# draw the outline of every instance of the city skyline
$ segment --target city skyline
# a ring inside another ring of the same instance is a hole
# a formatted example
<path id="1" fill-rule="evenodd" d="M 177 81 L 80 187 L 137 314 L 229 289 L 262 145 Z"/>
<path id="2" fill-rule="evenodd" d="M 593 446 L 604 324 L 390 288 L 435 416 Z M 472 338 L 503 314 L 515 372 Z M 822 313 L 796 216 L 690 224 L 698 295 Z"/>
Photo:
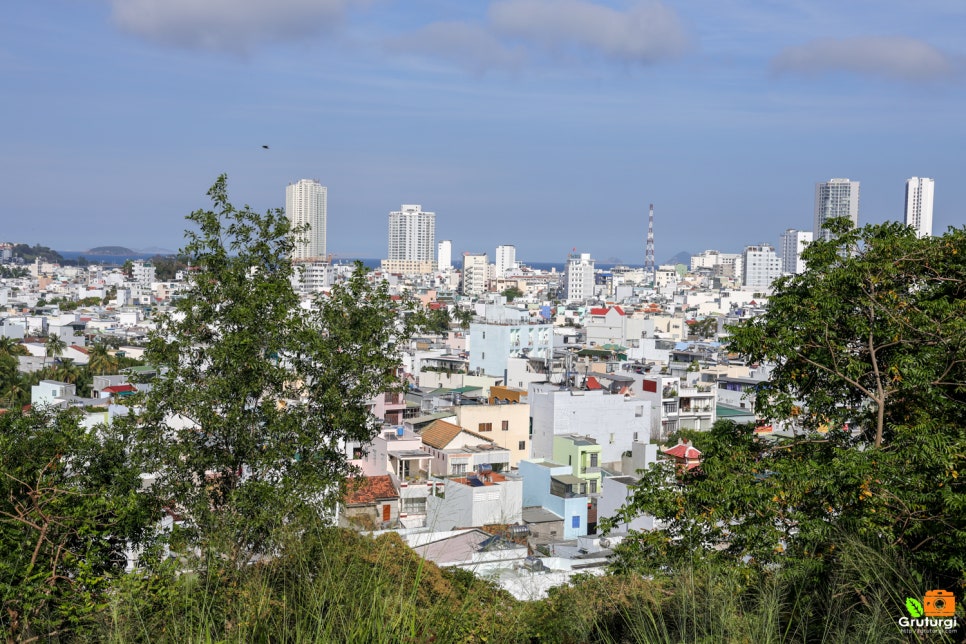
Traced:
<path id="1" fill-rule="evenodd" d="M 713 247 L 727 253 L 812 225 L 812 186 L 828 177 L 848 176 L 862 182 L 862 224 L 904 220 L 905 182 L 909 177 L 933 177 L 942 187 L 932 216 L 935 235 L 966 220 L 966 187 L 956 180 L 964 171 L 960 150 L 966 138 L 962 29 L 966 26 L 966 6 L 946 1 L 833 4 L 828 0 L 774 6 L 743 0 L 702 8 L 678 1 L 656 2 L 510 0 L 450 6 L 427 2 L 242 2 L 229 13 L 220 4 L 127 0 L 79 3 L 56 0 L 7 8 L 0 15 L 0 81 L 10 99 L 0 109 L 11 127 L 4 145 L 2 207 L 6 239 L 78 251 L 102 245 L 182 247 L 186 214 L 209 205 L 204 194 L 219 174 L 227 173 L 230 198 L 261 211 L 285 205 L 278 188 L 304 176 L 316 177 L 329 188 L 328 252 L 339 256 L 379 258 L 385 253 L 384 216 L 395 203 L 426 203 L 438 214 L 436 235 L 453 240 L 454 256 L 512 243 L 521 262 L 564 261 L 570 248 L 636 265 L 643 264 L 648 202 L 655 204 L 656 261 Z M 898 147 L 894 136 L 912 122 L 926 124 Z"/>

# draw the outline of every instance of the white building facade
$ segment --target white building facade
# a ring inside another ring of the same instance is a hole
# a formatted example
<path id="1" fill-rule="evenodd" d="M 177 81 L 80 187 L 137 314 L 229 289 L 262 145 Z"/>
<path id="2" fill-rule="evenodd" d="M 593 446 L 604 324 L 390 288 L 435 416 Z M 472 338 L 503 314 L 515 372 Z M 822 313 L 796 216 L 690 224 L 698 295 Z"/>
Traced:
<path id="1" fill-rule="evenodd" d="M 914 227 L 919 237 L 927 237 L 932 235 L 934 192 L 934 180 L 930 178 L 911 177 L 906 183 L 905 216 L 905 224 Z"/>
<path id="2" fill-rule="evenodd" d="M 286 187 L 286 213 L 293 228 L 300 227 L 308 227 L 297 238 L 293 252 L 293 259 L 298 260 L 322 259 L 326 256 L 327 196 L 327 189 L 316 180 L 302 179 Z"/>
<path id="3" fill-rule="evenodd" d="M 466 252 L 463 256 L 462 287 L 462 293 L 465 295 L 479 295 L 485 292 L 487 287 L 488 266 L 487 255 L 484 253 L 470 253 Z"/>
<path id="4" fill-rule="evenodd" d="M 588 253 L 572 253 L 568 258 L 565 270 L 564 289 L 564 299 L 570 301 L 589 299 L 594 296 L 594 276 L 595 262 Z"/>
<path id="5" fill-rule="evenodd" d="M 449 271 L 452 267 L 452 240 L 443 240 L 439 242 L 437 252 L 437 270 L 442 271 Z"/>
<path id="6" fill-rule="evenodd" d="M 651 434 L 652 413 L 650 401 L 634 398 L 628 398 L 623 395 L 606 393 L 602 390 L 586 390 L 565 388 L 544 383 L 532 383 L 529 388 L 528 397 L 532 422 L 531 444 L 533 457 L 552 460 L 555 435 L 578 434 L 592 438 L 601 447 L 600 460 L 601 466 L 619 469 L 623 453 L 631 449 L 634 442 L 648 442 Z"/>
<path id="7" fill-rule="evenodd" d="M 781 236 L 780 240 L 782 272 L 786 274 L 801 274 L 806 268 L 805 263 L 801 258 L 801 254 L 804 249 L 813 239 L 813 233 L 810 231 L 804 231 L 793 229 L 787 229 Z"/>
<path id="8" fill-rule="evenodd" d="M 761 288 L 766 289 L 770 287 L 772 282 L 782 274 L 782 263 L 774 249 L 770 244 L 761 244 L 759 245 L 746 247 L 743 260 L 744 273 L 743 278 L 743 285 L 748 288 Z"/>
<path id="9" fill-rule="evenodd" d="M 834 178 L 828 181 L 816 183 L 815 193 L 813 239 L 829 240 L 831 236 L 823 227 L 826 221 L 832 218 L 843 217 L 849 218 L 852 222 L 853 227 L 858 225 L 860 182 L 844 178 Z"/>
<path id="10" fill-rule="evenodd" d="M 423 212 L 419 204 L 404 204 L 399 211 L 389 212 L 388 245 L 387 261 L 382 263 L 384 269 L 392 272 L 415 273 L 431 273 L 437 268 L 435 256 L 436 247 L 435 232 L 435 212 Z"/>
<path id="11" fill-rule="evenodd" d="M 516 248 L 512 245 L 501 245 L 496 248 L 495 263 L 496 279 L 505 278 L 516 266 Z"/>

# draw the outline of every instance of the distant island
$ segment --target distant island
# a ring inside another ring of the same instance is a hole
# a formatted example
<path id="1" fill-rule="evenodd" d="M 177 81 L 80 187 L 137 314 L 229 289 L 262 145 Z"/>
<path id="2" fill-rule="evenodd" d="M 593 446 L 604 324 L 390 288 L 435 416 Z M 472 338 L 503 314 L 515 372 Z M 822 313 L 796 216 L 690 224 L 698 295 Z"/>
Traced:
<path id="1" fill-rule="evenodd" d="M 85 251 L 85 254 L 94 255 L 108 255 L 112 256 L 133 255 L 137 254 L 135 251 L 125 247 L 115 246 L 99 246 Z"/>

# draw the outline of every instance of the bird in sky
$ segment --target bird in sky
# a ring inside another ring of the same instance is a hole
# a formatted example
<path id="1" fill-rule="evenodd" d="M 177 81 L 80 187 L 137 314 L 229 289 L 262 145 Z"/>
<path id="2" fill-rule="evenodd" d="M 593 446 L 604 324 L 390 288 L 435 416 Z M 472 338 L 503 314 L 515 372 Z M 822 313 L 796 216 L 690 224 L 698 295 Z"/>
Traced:
<path id="1" fill-rule="evenodd" d="M 261 147 L 264 149 L 269 149 L 269 146 L 267 145 L 262 145 Z"/>

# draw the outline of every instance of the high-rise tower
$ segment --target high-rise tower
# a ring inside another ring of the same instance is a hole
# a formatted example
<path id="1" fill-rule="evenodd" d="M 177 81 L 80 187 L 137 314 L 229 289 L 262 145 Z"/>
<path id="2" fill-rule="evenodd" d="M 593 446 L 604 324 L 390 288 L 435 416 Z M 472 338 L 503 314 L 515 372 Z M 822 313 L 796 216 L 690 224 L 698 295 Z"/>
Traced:
<path id="1" fill-rule="evenodd" d="M 407 205 L 403 204 L 400 211 L 389 212 L 388 258 L 383 264 L 383 268 L 392 272 L 415 273 L 430 273 L 436 270 L 435 253 L 436 249 L 435 232 L 435 213 L 422 211 L 420 205 Z"/>
<path id="2" fill-rule="evenodd" d="M 905 218 L 905 224 L 914 227 L 919 237 L 932 236 L 933 205 L 934 197 L 934 180 L 930 178 L 911 177 L 906 183 Z"/>
<path id="3" fill-rule="evenodd" d="M 307 227 L 296 242 L 293 251 L 293 259 L 298 260 L 323 259 L 326 254 L 327 194 L 327 189 L 316 180 L 303 179 L 286 187 L 286 213 L 293 228 L 303 226 Z"/>
<path id="4" fill-rule="evenodd" d="M 843 217 L 848 217 L 852 222 L 853 227 L 858 225 L 859 197 L 860 182 L 850 180 L 846 178 L 834 178 L 828 181 L 816 183 L 815 194 L 813 240 L 827 240 L 831 238 L 829 231 L 823 229 L 825 222 L 832 218 Z"/>
<path id="5" fill-rule="evenodd" d="M 645 275 L 649 274 L 654 284 L 656 267 L 655 262 L 654 233 L 653 229 L 654 215 L 654 207 L 651 203 L 649 207 L 648 229 L 646 241 L 645 258 L 644 270 Z"/>

